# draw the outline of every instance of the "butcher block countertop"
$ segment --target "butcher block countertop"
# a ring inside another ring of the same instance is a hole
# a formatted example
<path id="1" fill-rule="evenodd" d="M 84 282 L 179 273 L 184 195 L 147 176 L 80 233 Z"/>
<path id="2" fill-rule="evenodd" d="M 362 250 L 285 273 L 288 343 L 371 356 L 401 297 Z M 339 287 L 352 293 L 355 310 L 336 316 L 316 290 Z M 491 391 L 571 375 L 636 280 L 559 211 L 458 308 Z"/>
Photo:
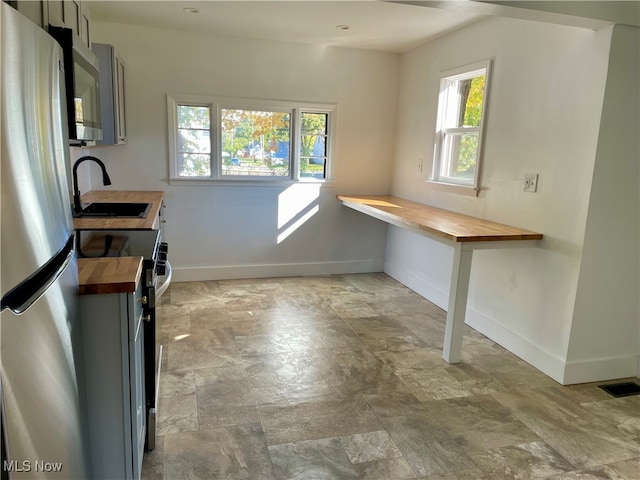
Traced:
<path id="1" fill-rule="evenodd" d="M 94 217 L 74 218 L 74 228 L 77 230 L 155 230 L 159 229 L 159 211 L 162 205 L 163 195 L 163 191 L 124 191 L 102 190 L 94 190 L 83 194 L 81 198 L 84 205 L 95 202 L 151 203 L 151 206 L 146 218 L 100 217 Z"/>
<path id="2" fill-rule="evenodd" d="M 538 240 L 543 238 L 543 234 L 466 215 L 391 196 L 364 196 L 338 195 L 337 198 L 342 201 L 344 205 L 386 221 L 394 222 L 408 228 L 414 228 L 448 240 L 454 242 L 484 242 L 518 240 Z"/>
<path id="3" fill-rule="evenodd" d="M 99 294 L 126 293 L 132 293 L 136 291 L 137 285 L 141 277 L 143 262 L 143 257 L 128 257 L 78 258 L 79 282 L 79 291 L 80 295 Z"/>

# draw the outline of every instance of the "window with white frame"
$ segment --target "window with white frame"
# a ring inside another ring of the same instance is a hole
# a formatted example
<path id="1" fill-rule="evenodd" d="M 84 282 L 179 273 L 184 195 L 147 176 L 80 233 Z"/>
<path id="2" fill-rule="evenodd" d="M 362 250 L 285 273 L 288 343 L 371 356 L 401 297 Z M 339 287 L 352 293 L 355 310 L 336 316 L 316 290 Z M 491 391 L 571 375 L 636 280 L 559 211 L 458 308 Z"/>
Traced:
<path id="1" fill-rule="evenodd" d="M 323 180 L 330 177 L 332 137 L 336 105 L 188 96 L 184 95 L 168 95 L 169 140 L 170 146 L 170 176 L 172 180 Z"/>
<path id="2" fill-rule="evenodd" d="M 483 127 L 487 103 L 487 97 L 490 69 L 490 60 L 445 72 L 441 76 L 434 151 L 433 169 L 430 180 L 436 182 L 471 187 L 477 191 L 480 187 L 480 180 Z"/>

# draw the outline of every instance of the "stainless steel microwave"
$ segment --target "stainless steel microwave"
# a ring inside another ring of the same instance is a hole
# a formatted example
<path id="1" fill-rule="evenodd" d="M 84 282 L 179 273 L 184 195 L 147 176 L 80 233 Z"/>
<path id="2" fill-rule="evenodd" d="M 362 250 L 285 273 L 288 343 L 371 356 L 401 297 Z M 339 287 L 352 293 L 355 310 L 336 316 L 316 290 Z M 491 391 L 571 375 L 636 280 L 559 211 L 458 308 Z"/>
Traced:
<path id="1" fill-rule="evenodd" d="M 99 61 L 93 53 L 71 29 L 59 27 L 49 26 L 49 33 L 62 46 L 64 61 L 67 110 L 70 143 L 77 145 L 90 141 L 102 140 L 100 102 L 99 79 Z"/>

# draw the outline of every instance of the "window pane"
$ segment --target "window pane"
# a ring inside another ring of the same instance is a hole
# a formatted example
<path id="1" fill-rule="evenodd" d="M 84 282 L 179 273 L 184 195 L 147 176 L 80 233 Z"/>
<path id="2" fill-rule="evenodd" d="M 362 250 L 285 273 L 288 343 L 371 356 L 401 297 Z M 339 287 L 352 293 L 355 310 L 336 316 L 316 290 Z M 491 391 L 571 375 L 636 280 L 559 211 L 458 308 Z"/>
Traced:
<path id="1" fill-rule="evenodd" d="M 300 177 L 307 178 L 318 178 L 320 179 L 325 178 L 326 171 L 325 173 L 326 157 L 301 157 L 300 162 Z"/>
<path id="2" fill-rule="evenodd" d="M 179 154 L 178 154 L 178 176 L 184 177 L 211 176 L 211 155 Z"/>
<path id="3" fill-rule="evenodd" d="M 480 126 L 482 115 L 482 109 L 484 93 L 485 80 L 486 76 L 484 74 L 470 79 L 460 82 L 465 94 L 464 100 L 461 104 L 463 109 L 460 116 L 462 121 L 460 126 L 471 126 L 476 127 Z"/>
<path id="4" fill-rule="evenodd" d="M 480 74 L 471 78 L 463 79 L 453 79 L 448 81 L 445 93 L 446 99 L 446 111 L 443 124 L 444 128 L 465 127 L 476 127 L 480 126 L 482 115 L 482 111 L 486 74 Z"/>
<path id="5" fill-rule="evenodd" d="M 478 145 L 479 134 L 476 132 L 452 133 L 445 133 L 444 137 L 440 176 L 459 179 L 468 183 L 473 183 L 477 161 Z"/>
<path id="6" fill-rule="evenodd" d="M 327 139 L 328 113 L 320 113 L 302 112 L 300 120 L 301 124 L 300 141 L 300 177 L 308 177 L 321 179 L 326 177 Z"/>
<path id="7" fill-rule="evenodd" d="M 178 131 L 178 153 L 204 153 L 211 154 L 211 147 L 210 130 L 198 130 L 179 128 Z"/>
<path id="8" fill-rule="evenodd" d="M 327 130 L 327 122 L 328 114 L 324 113 L 315 113 L 303 112 L 301 115 L 301 134 L 326 134 Z"/>
<path id="9" fill-rule="evenodd" d="M 280 112 L 234 109 L 221 109 L 221 135 L 223 156 L 222 169 L 222 175 L 259 176 L 290 176 L 290 112 Z"/>
<path id="10" fill-rule="evenodd" d="M 177 111 L 178 128 L 204 129 L 210 129 L 210 107 L 204 106 L 178 105 Z"/>

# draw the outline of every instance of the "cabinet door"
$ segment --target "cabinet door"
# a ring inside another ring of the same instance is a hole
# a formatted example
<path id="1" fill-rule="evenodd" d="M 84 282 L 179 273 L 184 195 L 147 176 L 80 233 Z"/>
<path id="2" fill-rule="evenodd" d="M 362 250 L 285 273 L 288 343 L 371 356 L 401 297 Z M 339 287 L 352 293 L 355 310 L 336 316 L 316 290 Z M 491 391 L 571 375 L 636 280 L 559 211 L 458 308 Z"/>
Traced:
<path id="1" fill-rule="evenodd" d="M 88 10 L 83 3 L 81 10 L 81 15 L 80 36 L 83 42 L 89 47 L 91 47 L 90 23 L 89 14 Z"/>
<path id="2" fill-rule="evenodd" d="M 117 57 L 116 60 L 116 106 L 117 114 L 116 121 L 117 143 L 122 144 L 127 142 L 126 122 L 125 113 L 125 67 L 121 58 Z"/>
<path id="3" fill-rule="evenodd" d="M 81 29 L 82 22 L 81 5 L 79 0 L 50 0 L 47 2 L 48 8 L 48 23 L 54 26 L 63 27 L 72 29 L 75 35 L 81 36 Z"/>
<path id="4" fill-rule="evenodd" d="M 80 5 L 78 1 L 74 0 L 65 0 L 63 3 L 64 23 L 64 26 L 72 29 L 76 36 L 81 36 L 81 18 Z"/>
<path id="5" fill-rule="evenodd" d="M 129 342 L 129 357 L 131 404 L 131 420 L 133 475 L 133 479 L 140 479 L 143 457 L 146 432 L 146 415 L 145 392 L 144 361 L 144 340 L 142 320 L 142 314 L 137 320 L 136 334 L 133 340 Z"/>
<path id="6" fill-rule="evenodd" d="M 42 1 L 29 1 L 21 0 L 16 3 L 17 9 L 21 13 L 42 28 L 47 28 L 47 18 L 46 11 L 47 3 Z"/>
<path id="7" fill-rule="evenodd" d="M 61 0 L 48 0 L 48 23 L 53 26 L 64 27 L 65 25 L 64 2 Z"/>

